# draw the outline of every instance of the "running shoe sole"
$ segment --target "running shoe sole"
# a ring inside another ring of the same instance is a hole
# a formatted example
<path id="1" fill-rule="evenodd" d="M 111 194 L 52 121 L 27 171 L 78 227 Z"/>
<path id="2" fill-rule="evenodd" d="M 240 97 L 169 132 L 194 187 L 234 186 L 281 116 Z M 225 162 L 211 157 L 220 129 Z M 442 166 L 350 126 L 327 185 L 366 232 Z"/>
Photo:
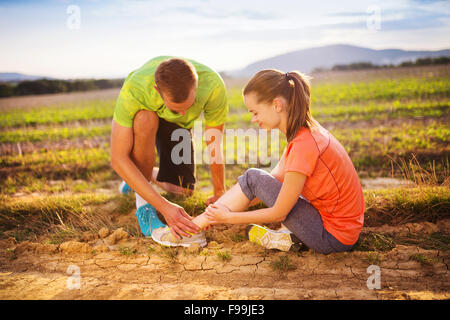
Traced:
<path id="1" fill-rule="evenodd" d="M 252 225 L 247 226 L 246 231 L 249 241 L 260 245 L 268 249 L 276 249 L 287 252 L 291 247 L 294 243 L 291 233 L 272 230 L 262 226 L 254 224 L 250 224 Z"/>
<path id="2" fill-rule="evenodd" d="M 192 237 L 190 238 L 183 237 L 183 240 L 179 240 L 177 239 L 173 241 L 166 241 L 158 239 L 154 234 L 154 232 L 152 232 L 151 238 L 157 243 L 164 246 L 171 247 L 175 247 L 179 246 L 188 247 L 193 244 L 198 243 L 199 243 L 201 247 L 205 247 L 207 244 L 206 238 L 205 237 L 198 234 L 196 235 L 192 235 Z M 199 239 L 197 241 L 197 238 L 201 238 Z"/>

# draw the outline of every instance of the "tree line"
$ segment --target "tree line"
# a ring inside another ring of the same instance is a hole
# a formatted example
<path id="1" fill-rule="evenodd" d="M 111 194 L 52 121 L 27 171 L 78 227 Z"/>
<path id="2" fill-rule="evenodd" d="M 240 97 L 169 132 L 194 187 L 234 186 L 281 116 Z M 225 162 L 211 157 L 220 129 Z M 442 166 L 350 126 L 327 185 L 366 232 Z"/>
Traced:
<path id="1" fill-rule="evenodd" d="M 95 90 L 121 87 L 123 85 L 124 79 L 99 79 L 77 80 L 56 80 L 40 79 L 38 80 L 28 80 L 17 83 L 0 83 L 0 97 L 31 95 L 39 94 L 60 93 Z"/>
<path id="2" fill-rule="evenodd" d="M 414 61 L 406 61 L 396 65 L 391 64 L 377 65 L 370 62 L 360 62 L 348 64 L 342 64 L 334 65 L 331 69 L 323 68 L 315 68 L 312 72 L 331 71 L 337 71 L 356 70 L 373 69 L 388 68 L 405 67 L 416 66 L 439 65 L 446 64 L 450 63 L 450 57 L 446 56 L 431 58 L 419 58 Z"/>

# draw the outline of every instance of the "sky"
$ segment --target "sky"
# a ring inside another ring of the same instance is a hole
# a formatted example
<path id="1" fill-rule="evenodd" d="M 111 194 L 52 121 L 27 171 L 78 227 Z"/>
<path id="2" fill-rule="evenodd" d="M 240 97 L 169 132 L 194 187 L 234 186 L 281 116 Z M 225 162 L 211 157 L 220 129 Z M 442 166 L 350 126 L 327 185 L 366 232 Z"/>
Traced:
<path id="1" fill-rule="evenodd" d="M 367 0 L 313 1 L 287 0 L 147 0 L 46 0 L 42 1 L 22 0 L 8 1 L 0 0 L 0 72 L 13 72 L 67 79 L 84 78 L 122 78 L 155 56 L 170 55 L 194 59 L 218 71 L 228 71 L 242 68 L 253 62 L 291 51 L 333 44 L 350 44 L 374 49 L 437 50 L 450 48 L 450 1 L 416 0 L 382 1 Z"/>

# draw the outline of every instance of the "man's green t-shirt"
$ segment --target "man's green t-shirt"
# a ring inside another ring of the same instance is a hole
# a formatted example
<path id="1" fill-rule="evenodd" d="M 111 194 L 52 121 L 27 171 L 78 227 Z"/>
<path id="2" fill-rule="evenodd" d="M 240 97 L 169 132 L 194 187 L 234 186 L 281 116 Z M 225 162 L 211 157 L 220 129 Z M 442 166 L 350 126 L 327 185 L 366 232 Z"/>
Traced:
<path id="1" fill-rule="evenodd" d="M 115 106 L 113 118 L 120 125 L 131 128 L 135 114 L 140 110 L 144 109 L 156 112 L 159 117 L 187 129 L 192 128 L 196 119 L 198 119 L 203 111 L 206 125 L 211 126 L 219 126 L 225 122 L 228 112 L 227 92 L 223 81 L 219 74 L 210 68 L 191 59 L 185 59 L 193 64 L 198 74 L 198 86 L 194 103 L 186 112 L 184 116 L 173 112 L 166 107 L 160 95 L 154 87 L 155 83 L 154 76 L 156 69 L 161 62 L 172 57 L 170 56 L 161 56 L 152 59 L 138 69 L 130 73 L 124 82 Z"/>

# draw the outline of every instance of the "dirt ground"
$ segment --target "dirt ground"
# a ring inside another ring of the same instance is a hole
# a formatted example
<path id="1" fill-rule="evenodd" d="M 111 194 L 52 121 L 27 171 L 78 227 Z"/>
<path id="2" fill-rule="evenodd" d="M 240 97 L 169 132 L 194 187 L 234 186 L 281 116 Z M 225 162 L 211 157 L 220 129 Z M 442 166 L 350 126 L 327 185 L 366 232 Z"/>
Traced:
<path id="1" fill-rule="evenodd" d="M 208 299 L 379 299 L 450 299 L 450 280 L 448 268 L 450 255 L 448 251 L 429 250 L 414 246 L 397 245 L 392 250 L 383 252 L 356 251 L 323 255 L 311 251 L 291 251 L 287 253 L 274 250 L 266 250 L 246 240 L 235 242 L 228 240 L 218 242 L 210 240 L 206 248 L 197 247 L 172 249 L 159 246 L 149 238 L 129 236 L 123 229 L 110 230 L 104 229 L 97 234 L 86 233 L 79 239 L 58 244 L 46 244 L 42 242 L 27 242 L 15 243 L 13 238 L 0 240 L 0 299 Z M 426 222 L 392 226 L 365 228 L 362 232 L 375 232 L 393 235 L 412 234 L 425 237 L 433 232 L 450 233 L 450 219 L 434 223 Z M 368 267 L 374 265 L 379 268 L 380 289 L 376 287 L 376 271 Z M 288 261 L 284 268 L 274 268 L 274 262 Z"/>

